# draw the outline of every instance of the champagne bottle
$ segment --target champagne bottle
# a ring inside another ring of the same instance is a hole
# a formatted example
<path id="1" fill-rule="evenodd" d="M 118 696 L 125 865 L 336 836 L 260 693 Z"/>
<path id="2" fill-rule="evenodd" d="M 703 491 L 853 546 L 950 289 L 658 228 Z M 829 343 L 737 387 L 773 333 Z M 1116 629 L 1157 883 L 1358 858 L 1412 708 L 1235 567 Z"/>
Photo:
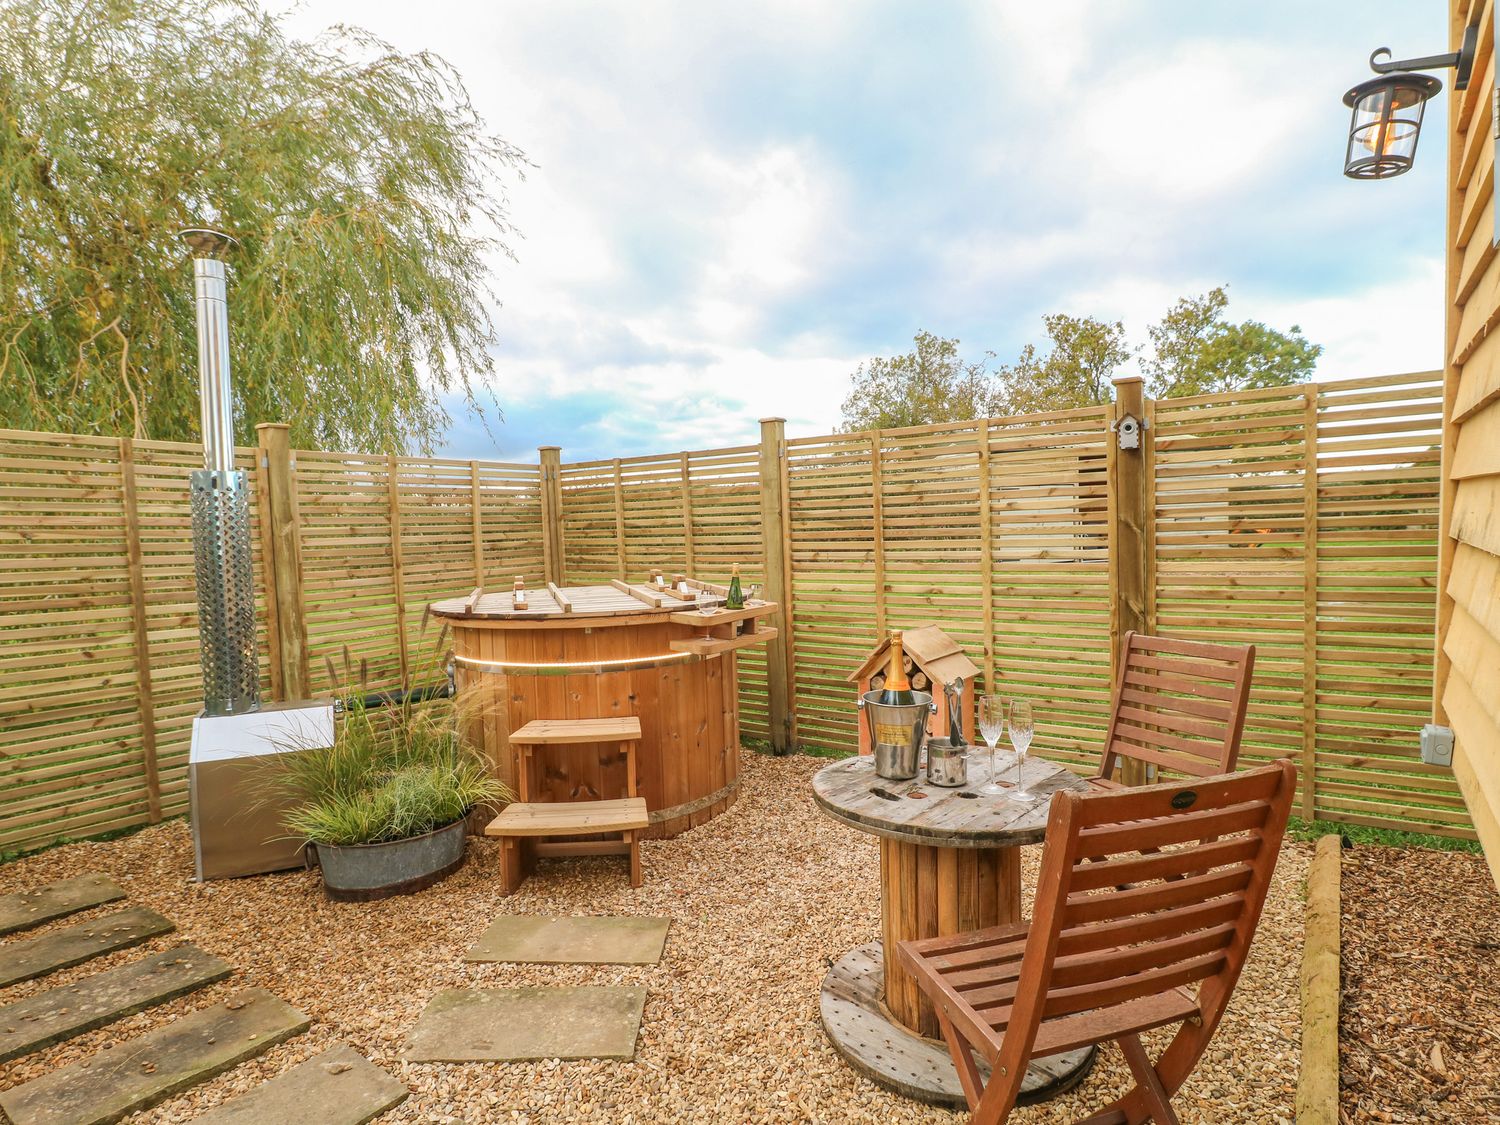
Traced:
<path id="1" fill-rule="evenodd" d="M 890 657 L 889 668 L 879 702 L 888 706 L 911 706 L 917 702 L 911 689 L 905 664 L 904 651 L 901 631 L 893 630 L 890 635 Z"/>
<path id="2" fill-rule="evenodd" d="M 726 599 L 726 609 L 736 610 L 744 608 L 744 596 L 742 591 L 738 564 L 733 564 L 732 573 Z"/>

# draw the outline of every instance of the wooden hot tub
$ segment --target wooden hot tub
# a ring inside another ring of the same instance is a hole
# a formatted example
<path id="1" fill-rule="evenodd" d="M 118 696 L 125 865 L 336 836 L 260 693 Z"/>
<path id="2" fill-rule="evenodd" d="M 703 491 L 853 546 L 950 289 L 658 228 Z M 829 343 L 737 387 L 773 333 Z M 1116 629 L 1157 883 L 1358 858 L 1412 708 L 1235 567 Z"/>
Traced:
<path id="1" fill-rule="evenodd" d="M 638 757 L 638 786 L 652 817 L 647 837 L 669 837 L 709 820 L 730 805 L 737 795 L 739 735 L 736 650 L 776 637 L 776 629 L 757 626 L 757 619 L 778 611 L 776 603 L 756 602 L 740 610 L 703 614 L 693 604 L 646 586 L 608 585 L 529 590 L 527 610 L 514 610 L 510 591 L 435 602 L 431 612 L 447 620 L 453 635 L 457 687 L 462 697 L 472 692 L 483 714 L 472 732 L 503 778 L 514 786 L 517 766 L 508 735 L 531 720 L 638 716 L 643 731 Z M 615 746 L 548 746 L 544 769 L 532 783 L 532 800 L 616 799 L 625 795 L 625 762 Z"/>

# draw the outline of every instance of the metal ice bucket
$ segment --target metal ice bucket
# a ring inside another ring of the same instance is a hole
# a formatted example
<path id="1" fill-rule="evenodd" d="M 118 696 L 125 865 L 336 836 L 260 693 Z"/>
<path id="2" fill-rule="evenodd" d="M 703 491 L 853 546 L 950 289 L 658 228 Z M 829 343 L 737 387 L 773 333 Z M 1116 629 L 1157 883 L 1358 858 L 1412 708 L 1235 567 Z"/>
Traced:
<path id="1" fill-rule="evenodd" d="M 864 713 L 869 726 L 875 769 L 878 776 L 893 780 L 908 780 L 917 777 L 920 753 L 925 739 L 928 717 L 937 711 L 930 693 L 912 692 L 917 702 L 911 705 L 891 706 L 879 702 L 881 692 L 873 691 L 864 694 L 859 701 L 859 707 Z"/>

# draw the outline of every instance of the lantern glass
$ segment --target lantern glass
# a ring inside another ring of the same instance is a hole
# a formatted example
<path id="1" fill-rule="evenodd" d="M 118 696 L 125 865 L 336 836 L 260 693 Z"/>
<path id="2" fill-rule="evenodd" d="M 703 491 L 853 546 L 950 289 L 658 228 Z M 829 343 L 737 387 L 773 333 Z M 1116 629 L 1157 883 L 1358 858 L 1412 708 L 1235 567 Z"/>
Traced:
<path id="1" fill-rule="evenodd" d="M 1345 104 L 1352 108 L 1352 119 L 1346 152 L 1345 175 L 1353 178 L 1380 179 L 1402 174 L 1412 167 L 1426 101 L 1442 87 L 1438 79 L 1418 74 L 1381 75 L 1357 86 L 1345 96 Z"/>

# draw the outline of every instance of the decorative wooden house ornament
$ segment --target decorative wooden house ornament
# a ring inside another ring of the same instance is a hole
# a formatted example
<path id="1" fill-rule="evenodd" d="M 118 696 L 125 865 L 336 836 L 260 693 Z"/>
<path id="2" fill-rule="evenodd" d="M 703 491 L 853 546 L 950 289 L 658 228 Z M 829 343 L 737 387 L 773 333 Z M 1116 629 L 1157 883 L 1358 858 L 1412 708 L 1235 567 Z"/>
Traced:
<path id="1" fill-rule="evenodd" d="M 961 696 L 964 738 L 972 744 L 975 740 L 974 723 L 976 692 L 975 683 L 980 670 L 964 653 L 956 641 L 935 624 L 902 630 L 906 667 L 913 690 L 931 693 L 938 704 L 938 712 L 930 721 L 929 732 L 934 737 L 947 737 L 949 733 L 949 717 L 943 692 L 945 686 L 961 678 L 964 684 Z M 883 687 L 889 660 L 890 645 L 888 637 L 871 651 L 858 669 L 846 681 L 857 684 L 859 695 Z M 861 721 L 859 725 L 859 753 L 866 756 L 872 752 L 867 724 Z"/>

